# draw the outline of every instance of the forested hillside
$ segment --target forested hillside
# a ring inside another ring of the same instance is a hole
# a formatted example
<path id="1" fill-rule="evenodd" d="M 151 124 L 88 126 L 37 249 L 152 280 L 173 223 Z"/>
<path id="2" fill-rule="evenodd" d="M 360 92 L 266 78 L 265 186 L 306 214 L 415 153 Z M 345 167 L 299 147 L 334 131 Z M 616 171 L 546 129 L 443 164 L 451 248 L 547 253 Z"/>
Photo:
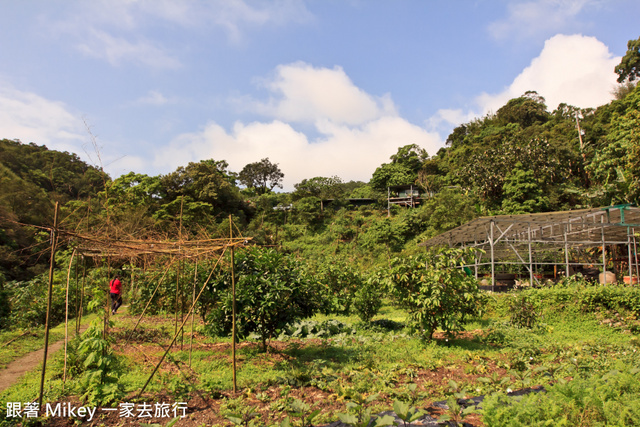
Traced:
<path id="1" fill-rule="evenodd" d="M 63 226 L 69 229 L 97 229 L 110 227 L 111 232 L 134 236 L 153 234 L 175 236 L 180 231 L 190 235 L 225 236 L 228 231 L 229 214 L 245 236 L 254 236 L 256 243 L 274 245 L 319 259 L 328 256 L 340 256 L 366 264 L 382 263 L 392 253 L 413 248 L 415 243 L 461 224 L 479 215 L 549 211 L 639 202 L 640 155 L 640 89 L 628 83 L 620 88 L 618 99 L 597 109 L 580 109 L 563 104 L 551 112 L 538 94 L 532 91 L 510 101 L 494 113 L 458 126 L 447 139 L 447 146 L 431 156 L 417 145 L 404 145 L 373 172 L 369 182 L 344 182 L 338 177 L 310 177 L 297 184 L 293 192 L 273 192 L 282 178 L 282 171 L 267 159 L 247 165 L 239 174 L 229 170 L 227 161 L 210 159 L 186 165 L 167 175 L 149 176 L 132 172 L 112 180 L 98 169 L 83 162 L 74 154 L 52 151 L 43 146 L 7 140 L 0 141 L 2 274 L 6 280 L 28 277 L 38 251 L 38 232 L 17 224 L 51 225 L 54 200 L 63 205 Z M 392 209 L 392 216 L 387 216 L 387 185 L 414 184 L 433 195 L 417 209 Z M 355 208 L 348 204 L 348 198 L 374 198 L 377 204 Z M 334 200 L 326 209 L 320 209 L 322 199 Z"/>
<path id="2" fill-rule="evenodd" d="M 255 244 L 275 246 L 304 259 L 316 270 L 328 262 L 364 269 L 388 265 L 392 257 L 401 252 L 415 253 L 419 242 L 482 215 L 552 211 L 626 203 L 638 203 L 640 196 L 640 89 L 636 86 L 638 53 L 631 48 L 617 69 L 622 82 L 615 92 L 615 100 L 596 109 L 582 109 L 563 104 L 551 111 L 541 96 L 532 91 L 510 100 L 494 113 L 457 126 L 447 138 L 446 145 L 436 153 L 428 153 L 419 146 L 399 141 L 397 152 L 372 172 L 369 182 L 344 182 L 338 177 L 310 177 L 296 184 L 293 192 L 278 192 L 284 173 L 268 159 L 246 165 L 241 171 L 230 171 L 225 159 L 208 159 L 186 165 L 166 175 L 152 176 L 132 172 L 114 179 L 70 153 L 50 150 L 34 143 L 0 140 L 0 284 L 33 279 L 46 270 L 49 233 L 36 228 L 52 224 L 54 201 L 61 204 L 60 227 L 69 231 L 98 233 L 109 238 L 213 238 L 229 236 L 231 218 L 237 235 L 252 237 Z M 417 208 L 387 207 L 387 186 L 413 184 L 428 195 Z M 369 205 L 354 207 L 348 199 L 373 199 Z"/>

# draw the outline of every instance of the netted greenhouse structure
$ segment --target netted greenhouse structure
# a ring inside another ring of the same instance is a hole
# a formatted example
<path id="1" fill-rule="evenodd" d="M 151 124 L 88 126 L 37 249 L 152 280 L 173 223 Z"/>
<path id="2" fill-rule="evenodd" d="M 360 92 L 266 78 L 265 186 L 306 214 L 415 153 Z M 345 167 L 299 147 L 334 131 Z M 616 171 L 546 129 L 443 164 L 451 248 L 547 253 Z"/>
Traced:
<path id="1" fill-rule="evenodd" d="M 612 271 L 632 283 L 636 283 L 639 276 L 637 234 L 640 230 L 640 209 L 631 205 L 617 205 L 607 207 L 557 212 L 481 217 L 423 242 L 419 246 L 432 247 L 442 246 L 480 249 L 472 260 L 465 260 L 466 265 L 477 278 L 484 275 L 494 291 L 498 280 L 506 273 L 534 284 L 545 278 L 556 279 L 570 276 L 578 272 L 596 277 L 603 272 Z"/>

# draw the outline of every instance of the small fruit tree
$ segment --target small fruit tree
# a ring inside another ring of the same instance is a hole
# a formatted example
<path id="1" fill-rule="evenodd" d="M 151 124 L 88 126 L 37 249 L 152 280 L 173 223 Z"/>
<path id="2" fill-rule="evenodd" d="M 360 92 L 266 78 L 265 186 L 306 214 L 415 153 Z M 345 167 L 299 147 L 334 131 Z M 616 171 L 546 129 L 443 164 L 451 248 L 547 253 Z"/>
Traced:
<path id="1" fill-rule="evenodd" d="M 391 262 L 390 279 L 394 295 L 401 306 L 409 311 L 411 319 L 426 339 L 431 340 L 435 331 L 441 327 L 449 337 L 462 329 L 469 316 L 479 314 L 483 305 L 484 297 L 479 290 L 477 281 L 474 277 L 467 275 L 462 268 L 465 257 L 474 257 L 472 251 L 457 249 L 440 249 L 417 255 L 394 258 Z"/>
<path id="2" fill-rule="evenodd" d="M 264 350 L 267 351 L 267 342 L 288 324 L 312 316 L 318 309 L 318 300 L 317 283 L 292 256 L 280 253 L 273 249 L 255 247 L 240 252 L 235 256 L 237 329 L 239 336 L 245 337 L 254 332 L 260 336 Z M 208 319 L 208 330 L 215 335 L 229 335 L 231 331 L 231 323 L 232 301 L 230 293 L 230 279 L 226 273 L 219 277 L 212 289 L 221 303 L 214 307 Z"/>

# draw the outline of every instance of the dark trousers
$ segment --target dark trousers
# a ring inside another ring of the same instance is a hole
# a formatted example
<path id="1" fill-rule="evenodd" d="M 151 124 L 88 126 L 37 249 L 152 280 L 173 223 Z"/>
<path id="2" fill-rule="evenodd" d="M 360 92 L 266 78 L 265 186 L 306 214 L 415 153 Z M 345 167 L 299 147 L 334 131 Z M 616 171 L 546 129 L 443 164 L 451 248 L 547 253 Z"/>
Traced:
<path id="1" fill-rule="evenodd" d="M 121 294 L 117 293 L 110 293 L 110 294 L 112 302 L 111 308 L 112 306 L 112 312 L 116 312 L 118 308 L 122 305 L 122 299 Z"/>

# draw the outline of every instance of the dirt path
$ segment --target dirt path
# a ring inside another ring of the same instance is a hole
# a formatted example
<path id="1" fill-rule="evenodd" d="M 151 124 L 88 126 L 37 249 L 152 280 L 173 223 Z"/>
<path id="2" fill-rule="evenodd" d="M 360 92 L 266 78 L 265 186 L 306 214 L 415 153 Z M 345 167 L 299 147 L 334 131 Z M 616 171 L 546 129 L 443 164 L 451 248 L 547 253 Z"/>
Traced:
<path id="1" fill-rule="evenodd" d="M 14 384 L 26 373 L 36 368 L 42 361 L 44 353 L 44 346 L 42 349 L 36 350 L 24 356 L 9 363 L 6 368 L 0 370 L 0 392 L 8 388 Z M 54 353 L 64 347 L 64 339 L 54 343 L 50 343 L 48 349 L 47 361 L 49 361 Z M 80 326 L 80 333 L 84 332 L 89 326 L 90 322 L 87 322 Z M 122 306 L 123 311 L 125 311 L 125 306 Z"/>

